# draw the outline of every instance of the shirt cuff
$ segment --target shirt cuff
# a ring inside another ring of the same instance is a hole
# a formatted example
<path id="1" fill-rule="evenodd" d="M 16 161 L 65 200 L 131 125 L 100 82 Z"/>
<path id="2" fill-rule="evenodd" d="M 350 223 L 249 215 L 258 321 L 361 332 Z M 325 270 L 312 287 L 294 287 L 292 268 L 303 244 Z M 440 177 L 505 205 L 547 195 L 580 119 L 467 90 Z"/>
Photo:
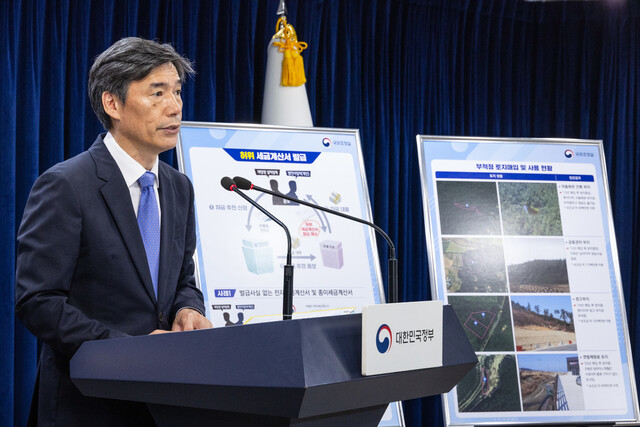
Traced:
<path id="1" fill-rule="evenodd" d="M 181 310 L 187 309 L 191 309 L 195 311 L 196 311 L 203 316 L 204 316 L 204 313 L 203 313 L 197 308 L 189 306 L 187 306 L 180 308 L 176 313 L 176 318 L 178 314 Z"/>

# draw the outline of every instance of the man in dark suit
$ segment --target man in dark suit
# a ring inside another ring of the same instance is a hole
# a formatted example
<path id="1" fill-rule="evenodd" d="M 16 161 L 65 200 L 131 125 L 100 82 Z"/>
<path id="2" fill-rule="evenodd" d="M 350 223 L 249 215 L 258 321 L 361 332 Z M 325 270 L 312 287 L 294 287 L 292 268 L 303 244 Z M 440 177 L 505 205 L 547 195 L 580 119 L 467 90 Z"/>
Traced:
<path id="1" fill-rule="evenodd" d="M 195 246 L 194 191 L 188 178 L 157 158 L 160 153 L 176 146 L 181 120 L 181 88 L 185 78 L 193 72 L 190 62 L 176 53 L 171 46 L 137 38 L 127 38 L 115 43 L 95 60 L 89 75 L 89 94 L 93 108 L 108 132 L 99 136 L 88 151 L 54 166 L 38 178 L 31 191 L 19 231 L 16 280 L 16 313 L 29 330 L 43 342 L 30 419 L 40 425 L 81 426 L 154 425 L 145 404 L 84 397 L 70 380 L 68 363 L 83 341 L 173 331 L 182 331 L 212 327 L 205 317 L 202 293 L 195 285 L 193 255 Z M 143 174 L 149 182 L 142 184 Z"/>

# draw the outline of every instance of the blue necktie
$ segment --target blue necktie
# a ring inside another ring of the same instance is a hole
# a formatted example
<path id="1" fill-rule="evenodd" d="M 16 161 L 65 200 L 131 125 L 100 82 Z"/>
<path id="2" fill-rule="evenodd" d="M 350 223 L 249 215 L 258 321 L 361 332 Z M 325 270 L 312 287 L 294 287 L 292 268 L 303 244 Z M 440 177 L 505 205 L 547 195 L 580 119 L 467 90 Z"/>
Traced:
<path id="1" fill-rule="evenodd" d="M 160 225 L 158 207 L 154 189 L 155 175 L 151 172 L 145 172 L 138 180 L 141 190 L 141 194 L 138 211 L 137 219 L 144 245 L 153 285 L 155 295 L 157 296 L 159 259 L 160 247 Z"/>

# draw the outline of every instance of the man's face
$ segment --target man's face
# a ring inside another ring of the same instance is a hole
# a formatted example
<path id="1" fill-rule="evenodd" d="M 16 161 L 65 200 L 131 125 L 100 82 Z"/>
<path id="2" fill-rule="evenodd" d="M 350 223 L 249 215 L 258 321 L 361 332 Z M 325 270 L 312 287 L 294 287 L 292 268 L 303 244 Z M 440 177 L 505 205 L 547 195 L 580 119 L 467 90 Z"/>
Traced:
<path id="1" fill-rule="evenodd" d="M 111 131 L 119 145 L 136 160 L 144 165 L 159 154 L 176 146 L 181 120 L 181 114 L 183 103 L 181 97 L 181 82 L 175 66 L 171 63 L 167 63 L 155 68 L 151 73 L 141 80 L 132 82 L 129 87 L 125 104 L 116 99 L 113 102 L 112 127 Z"/>

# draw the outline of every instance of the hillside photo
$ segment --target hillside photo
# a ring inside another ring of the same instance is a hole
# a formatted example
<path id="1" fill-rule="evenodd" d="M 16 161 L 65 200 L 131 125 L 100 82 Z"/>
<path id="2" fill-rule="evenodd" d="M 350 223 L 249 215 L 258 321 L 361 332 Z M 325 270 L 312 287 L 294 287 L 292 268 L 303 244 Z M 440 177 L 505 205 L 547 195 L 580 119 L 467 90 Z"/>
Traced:
<path id="1" fill-rule="evenodd" d="M 510 291 L 520 293 L 570 293 L 566 256 L 566 251 L 563 238 L 504 238 L 504 244 Z"/>
<path id="2" fill-rule="evenodd" d="M 507 292 L 506 273 L 501 239 L 476 238 L 472 239 L 460 238 L 443 238 L 442 242 L 446 279 L 447 293 L 472 293 L 483 292 L 492 293 Z"/>
<path id="3" fill-rule="evenodd" d="M 583 410 L 584 410 L 584 402 L 578 354 L 539 355 L 529 354 L 519 354 L 518 359 L 523 411 Z"/>
<path id="4" fill-rule="evenodd" d="M 517 371 L 514 355 L 478 355 L 478 364 L 457 384 L 458 406 L 460 412 L 521 411 L 520 398 L 518 390 Z"/>
<path id="5" fill-rule="evenodd" d="M 556 296 L 511 296 L 515 339 L 517 351 L 573 351 L 577 350 L 575 330 L 570 296 Z"/>
<path id="6" fill-rule="evenodd" d="M 563 234 L 558 200 L 557 187 L 555 183 L 530 183 L 504 182 L 499 184 L 500 204 L 504 231 L 504 235 L 540 235 L 559 236 Z"/>
<path id="7" fill-rule="evenodd" d="M 497 235 L 501 234 L 496 183 L 491 182 L 437 181 L 437 193 L 442 235 Z"/>

